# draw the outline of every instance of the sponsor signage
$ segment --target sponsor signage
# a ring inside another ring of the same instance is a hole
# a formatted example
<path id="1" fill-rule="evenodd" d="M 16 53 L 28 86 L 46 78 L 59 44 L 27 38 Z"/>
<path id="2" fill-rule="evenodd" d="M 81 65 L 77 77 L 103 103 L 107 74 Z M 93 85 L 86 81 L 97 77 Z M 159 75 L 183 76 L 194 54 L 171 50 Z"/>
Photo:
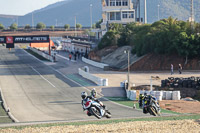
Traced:
<path id="1" fill-rule="evenodd" d="M 6 37 L 0 36 L 0 43 L 6 43 L 5 38 Z"/>
<path id="2" fill-rule="evenodd" d="M 40 43 L 45 42 L 49 42 L 49 36 L 47 35 L 44 35 L 40 36 L 16 36 L 12 37 L 14 38 L 14 43 L 38 43 L 39 42 Z"/>
<path id="3" fill-rule="evenodd" d="M 13 44 L 13 37 L 11 36 L 7 37 L 6 38 L 6 43 L 9 44 Z"/>
<path id="4" fill-rule="evenodd" d="M 49 35 L 37 35 L 39 36 L 35 35 L 37 36 L 5 36 L 7 37 L 3 36 L 0 36 L 0 43 L 5 43 L 9 44 L 16 43 L 38 43 L 49 42 Z"/>

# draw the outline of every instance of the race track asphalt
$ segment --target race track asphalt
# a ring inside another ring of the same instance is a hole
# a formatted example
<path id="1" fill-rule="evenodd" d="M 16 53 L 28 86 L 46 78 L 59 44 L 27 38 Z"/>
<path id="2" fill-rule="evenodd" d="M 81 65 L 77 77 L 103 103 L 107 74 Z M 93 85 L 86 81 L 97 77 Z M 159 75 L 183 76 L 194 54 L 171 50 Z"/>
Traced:
<path id="1" fill-rule="evenodd" d="M 44 63 L 38 60 L 23 50 L 17 47 L 10 51 L 3 46 L 0 45 L 0 87 L 4 96 L 6 104 L 10 109 L 10 111 L 15 118 L 20 122 L 50 121 L 56 121 L 63 120 L 67 121 L 76 120 L 86 120 L 97 119 L 94 117 L 88 117 L 85 112 L 83 112 L 81 104 L 81 99 L 80 95 L 82 91 L 88 91 L 88 89 L 76 83 L 67 77 L 67 72 L 78 71 L 77 68 L 70 67 L 69 63 L 64 62 L 62 58 L 58 58 L 56 63 Z M 140 117 L 149 117 L 149 115 L 145 115 L 140 111 L 136 110 L 116 104 L 110 101 L 104 100 L 103 103 L 108 107 L 112 114 L 112 118 Z M 50 64 L 52 65 L 45 65 Z"/>

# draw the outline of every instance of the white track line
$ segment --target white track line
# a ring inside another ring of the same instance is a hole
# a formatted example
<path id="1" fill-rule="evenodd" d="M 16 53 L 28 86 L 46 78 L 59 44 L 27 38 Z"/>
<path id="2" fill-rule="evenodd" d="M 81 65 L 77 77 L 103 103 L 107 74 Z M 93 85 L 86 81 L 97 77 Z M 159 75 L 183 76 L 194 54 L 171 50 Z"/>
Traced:
<path id="1" fill-rule="evenodd" d="M 31 66 L 30 66 L 35 72 L 39 74 L 41 78 L 42 78 L 46 81 L 52 86 L 55 88 L 56 88 L 54 84 L 53 86 L 53 83 L 52 83 L 41 75 L 38 71 Z"/>
<path id="2" fill-rule="evenodd" d="M 43 63 L 49 67 L 60 74 L 67 79 L 73 82 L 86 90 L 90 92 L 91 90 L 87 88 L 84 86 L 83 86 L 77 82 L 69 78 L 65 75 L 59 71 L 50 66 L 46 64 L 45 64 L 46 63 L 42 61 L 37 58 L 23 49 L 22 49 L 24 52 L 33 57 L 39 61 Z M 120 105 L 118 106 L 125 107 L 130 109 L 133 108 L 125 105 L 123 105 L 118 103 L 110 100 L 104 97 L 101 97 L 106 100 L 107 100 L 116 105 Z M 67 57 L 64 57 L 62 55 L 61 58 L 63 57 L 65 59 Z M 138 110 L 140 109 L 136 109 L 134 110 Z"/>

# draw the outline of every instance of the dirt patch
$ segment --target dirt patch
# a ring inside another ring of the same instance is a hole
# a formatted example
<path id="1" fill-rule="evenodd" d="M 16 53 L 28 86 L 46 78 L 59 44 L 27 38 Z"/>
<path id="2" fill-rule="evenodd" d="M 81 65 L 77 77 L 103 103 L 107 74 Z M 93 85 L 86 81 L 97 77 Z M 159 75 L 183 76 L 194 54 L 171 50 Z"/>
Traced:
<path id="1" fill-rule="evenodd" d="M 200 102 L 196 101 L 191 101 L 175 100 L 164 100 L 159 102 L 161 103 L 160 104 L 161 108 L 177 112 L 182 113 L 191 113 L 200 114 Z"/>
<path id="2" fill-rule="evenodd" d="M 101 59 L 102 57 L 107 55 L 113 52 L 117 49 L 117 46 L 111 46 L 104 48 L 105 49 L 91 51 L 88 56 L 89 56 L 89 59 L 99 62 L 101 62 Z"/>
<path id="3" fill-rule="evenodd" d="M 183 70 L 199 70 L 200 66 L 200 59 L 189 59 L 187 64 L 185 65 L 184 66 L 185 60 L 186 59 L 177 55 L 163 55 L 149 54 L 131 66 L 131 71 L 141 71 L 158 70 L 170 70 L 171 64 L 175 65 L 174 66 L 174 70 L 178 70 L 178 64 L 182 64 L 183 66 Z"/>
<path id="4" fill-rule="evenodd" d="M 171 132 L 184 133 L 189 132 L 198 133 L 200 130 L 200 125 L 198 121 L 199 120 L 177 120 L 175 121 L 155 121 L 147 122 L 149 121 L 133 122 L 124 122 L 112 124 L 98 125 L 93 125 L 73 126 L 59 126 L 51 127 L 31 128 L 26 128 L 21 130 L 11 129 L 1 129 L 0 132 L 5 133 L 11 132 L 20 133 L 33 133 L 37 132 L 44 133 L 48 132 L 55 133 L 59 132 L 74 133 L 82 133 L 91 132 L 95 133 L 100 132 L 106 133 L 110 132 L 121 133 L 127 133 L 132 132 L 137 133 L 146 132 L 144 133 L 153 132 L 158 132 L 167 133 Z"/>

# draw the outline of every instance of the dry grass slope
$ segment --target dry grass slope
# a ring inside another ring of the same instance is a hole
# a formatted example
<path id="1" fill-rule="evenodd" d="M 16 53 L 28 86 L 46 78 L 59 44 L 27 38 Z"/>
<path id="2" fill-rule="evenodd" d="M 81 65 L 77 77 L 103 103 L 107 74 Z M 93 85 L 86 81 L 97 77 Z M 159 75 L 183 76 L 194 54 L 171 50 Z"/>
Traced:
<path id="1" fill-rule="evenodd" d="M 26 128 L 21 130 L 13 129 L 0 129 L 0 133 L 14 133 L 12 132 L 19 133 L 44 133 L 48 132 L 55 133 L 84 133 L 89 132 L 98 133 L 96 132 L 105 133 L 109 132 L 122 133 L 128 133 L 132 132 L 137 133 L 151 133 L 149 132 L 155 133 L 153 132 L 160 133 L 172 133 L 170 132 L 177 133 L 199 133 L 200 131 L 200 120 L 178 120 L 174 121 L 153 121 L 147 122 L 149 121 L 133 122 L 125 122 L 112 124 L 98 125 L 93 125 L 71 126 L 61 126 L 34 128 Z"/>

